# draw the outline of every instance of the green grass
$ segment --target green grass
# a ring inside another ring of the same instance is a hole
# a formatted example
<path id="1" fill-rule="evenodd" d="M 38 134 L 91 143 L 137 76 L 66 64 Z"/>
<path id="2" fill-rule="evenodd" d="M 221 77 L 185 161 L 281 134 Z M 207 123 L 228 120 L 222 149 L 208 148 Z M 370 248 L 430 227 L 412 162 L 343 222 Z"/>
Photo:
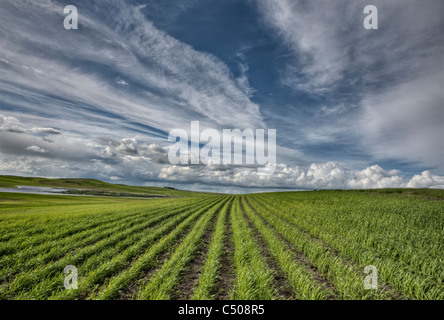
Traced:
<path id="1" fill-rule="evenodd" d="M 277 299 L 277 291 L 273 284 L 273 271 L 269 269 L 265 260 L 261 253 L 258 243 L 255 241 L 252 230 L 248 227 L 247 223 L 242 214 L 240 206 L 240 198 L 237 197 L 231 211 L 231 221 L 233 232 L 233 239 L 235 248 L 234 257 L 234 262 L 236 273 L 236 278 L 234 287 L 231 293 L 231 298 L 237 300 L 266 300 Z"/>
<path id="2" fill-rule="evenodd" d="M 76 250 L 98 243 L 103 239 L 112 237 L 120 230 L 128 229 L 133 226 L 137 229 L 145 225 L 153 225 L 159 222 L 165 223 L 175 217 L 173 226 L 178 222 L 177 218 L 182 217 L 177 215 L 183 212 L 190 212 L 191 206 L 176 206 L 158 209 L 144 213 L 130 211 L 121 215 L 117 218 L 111 214 L 110 219 L 103 220 L 95 219 L 96 227 L 91 228 L 91 224 L 83 223 L 76 224 L 76 229 L 85 231 L 77 232 L 73 231 L 61 239 L 56 236 L 58 232 L 54 233 L 54 236 L 47 236 L 46 239 L 41 239 L 40 244 L 36 244 L 38 237 L 31 237 L 27 244 L 25 241 L 20 242 L 23 248 L 31 247 L 32 249 L 16 251 L 9 255 L 3 255 L 0 261 L 4 267 L 0 273 L 0 279 L 5 280 L 19 272 L 25 272 L 39 267 L 61 258 Z M 137 241 L 136 244 L 141 244 L 142 240 L 133 238 L 132 241 Z M 11 248 L 11 242 L 9 242 L 7 247 Z M 148 236 L 153 237 L 152 232 Z M 130 229 L 133 233 L 135 229 Z"/>
<path id="3" fill-rule="evenodd" d="M 225 223 L 229 207 L 232 202 L 232 198 L 231 200 L 226 202 L 219 215 L 217 221 L 214 234 L 208 250 L 208 254 L 206 258 L 202 273 L 199 278 L 199 282 L 191 298 L 194 300 L 213 300 L 215 296 L 216 281 L 220 278 L 219 273 L 222 261 L 221 260 L 223 252 L 224 242 L 228 236 L 226 235 L 227 229 Z"/>
<path id="4" fill-rule="evenodd" d="M 124 288 L 132 284 L 141 277 L 143 280 L 143 274 L 157 263 L 156 258 L 177 240 L 196 220 L 200 216 L 215 203 L 214 201 L 209 205 L 203 206 L 182 222 L 172 231 L 158 241 L 132 263 L 130 267 L 111 279 L 108 285 L 103 287 L 102 288 L 95 298 L 104 300 L 109 299 L 118 298 Z M 216 202 L 220 201 L 218 198 Z"/>
<path id="5" fill-rule="evenodd" d="M 245 211 L 247 215 L 263 237 L 274 258 L 278 263 L 281 269 L 286 275 L 288 282 L 293 289 L 294 298 L 302 300 L 321 300 L 326 299 L 334 294 L 331 290 L 315 280 L 313 274 L 311 274 L 309 268 L 295 259 L 283 240 L 279 238 L 279 234 L 265 223 L 255 212 L 255 210 L 244 202 Z"/>
<path id="6" fill-rule="evenodd" d="M 115 253 L 113 257 L 105 261 L 95 268 L 86 273 L 87 277 L 82 282 L 78 290 L 62 290 L 53 294 L 51 298 L 56 299 L 86 297 L 96 284 L 102 283 L 107 280 L 120 270 L 121 270 L 129 265 L 133 259 L 149 248 L 153 243 L 191 215 L 192 211 L 190 210 L 182 210 L 184 213 L 177 215 L 178 212 L 173 212 L 169 214 L 174 214 L 173 218 L 168 219 L 162 223 L 150 233 L 146 233 L 138 239 L 133 239 L 132 244 L 130 247 L 122 252 Z M 160 218 L 164 221 L 164 216 Z"/>
<path id="7" fill-rule="evenodd" d="M 174 252 L 172 256 L 163 263 L 162 268 L 155 273 L 147 282 L 146 284 L 142 283 L 139 289 L 139 293 L 136 299 L 143 300 L 167 300 L 171 298 L 173 287 L 178 283 L 180 272 L 185 268 L 187 264 L 193 257 L 199 245 L 199 241 L 203 236 L 209 227 L 211 220 L 222 206 L 225 202 L 220 202 L 205 213 L 195 225 L 192 231 L 187 236 Z M 224 201 L 228 201 L 227 197 Z"/>
<path id="8" fill-rule="evenodd" d="M 170 188 L 153 187 L 149 186 L 131 186 L 120 184 L 114 184 L 92 179 L 79 179 L 75 178 L 67 179 L 53 179 L 30 177 L 6 176 L 0 174 L 0 188 L 15 188 L 18 186 L 31 186 L 50 187 L 61 188 L 86 189 L 101 192 L 107 192 L 131 194 L 131 193 L 140 194 L 167 195 L 165 196 L 198 196 L 206 193 L 179 190 Z"/>
<path id="9" fill-rule="evenodd" d="M 184 299 L 211 300 L 222 296 L 232 299 L 393 299 L 444 300 L 444 191 L 423 189 L 340 190 L 270 193 L 237 196 L 187 192 L 169 189 L 113 185 L 94 180 L 25 178 L 1 176 L 0 186 L 30 185 L 86 188 L 102 191 L 167 194 L 168 198 L 144 199 L 136 198 L 0 193 L 0 299 Z M 68 265 L 75 265 L 80 273 L 78 290 L 65 290 L 63 269 Z M 364 289 L 364 268 L 370 264 L 378 268 L 378 290 Z M 283 296 L 277 283 L 278 276 L 291 292 Z M 185 285 L 186 293 L 180 291 Z"/>
<path id="10" fill-rule="evenodd" d="M 284 221 L 280 224 L 284 227 L 292 226 L 300 230 L 298 238 L 299 246 L 304 246 L 307 255 L 311 254 L 301 241 L 304 237 L 307 243 L 314 241 L 333 252 L 340 258 L 352 261 L 357 270 L 363 270 L 366 265 L 377 265 L 380 281 L 389 284 L 408 298 L 415 299 L 441 299 L 444 293 L 442 282 L 444 273 L 442 265 L 444 237 L 442 230 L 444 229 L 444 217 L 443 202 L 414 198 L 395 197 L 366 194 L 362 196 L 356 191 L 342 192 L 329 191 L 325 192 L 308 193 L 301 197 L 294 195 L 276 195 L 272 202 L 268 196 L 257 196 L 268 209 Z M 343 276 L 337 276 L 342 280 L 347 278 Z M 357 281 L 354 287 L 361 287 Z M 355 296 L 352 290 L 351 298 Z M 352 285 L 346 285 L 347 289 Z"/>

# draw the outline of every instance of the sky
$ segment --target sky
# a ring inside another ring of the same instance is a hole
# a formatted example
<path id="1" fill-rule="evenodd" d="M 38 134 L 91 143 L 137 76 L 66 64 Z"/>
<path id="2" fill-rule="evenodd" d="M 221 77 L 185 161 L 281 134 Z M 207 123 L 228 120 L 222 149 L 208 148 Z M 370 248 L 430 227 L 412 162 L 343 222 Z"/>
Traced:
<path id="1" fill-rule="evenodd" d="M 334 0 L 202 0 L 108 1 L 2 0 L 0 8 L 0 174 L 45 177 L 91 178 L 116 183 L 175 187 L 181 189 L 236 193 L 281 190 L 379 188 L 407 187 L 444 188 L 444 2 L 440 0 Z M 276 129 L 276 168 L 273 174 L 261 175 L 253 165 L 172 164 L 168 157 L 170 130 L 179 128 L 190 132 L 191 121 L 199 121 L 201 128 L 224 129 Z M 364 29 L 365 6 L 371 4 L 378 8 L 378 29 Z M 78 11 L 78 29 L 64 29 L 65 5 L 75 5 Z"/>

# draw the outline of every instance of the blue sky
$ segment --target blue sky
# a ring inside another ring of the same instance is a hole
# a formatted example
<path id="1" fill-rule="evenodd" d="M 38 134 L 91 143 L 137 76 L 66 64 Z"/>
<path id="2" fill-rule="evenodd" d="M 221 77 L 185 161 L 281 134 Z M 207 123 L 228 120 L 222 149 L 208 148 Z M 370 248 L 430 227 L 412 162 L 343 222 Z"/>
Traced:
<path id="1" fill-rule="evenodd" d="M 85 177 L 126 184 L 172 186 L 186 189 L 234 192 L 280 189 L 360 188 L 395 187 L 444 187 L 444 4 L 441 0 L 373 1 L 339 0 L 259 0 L 69 1 L 5 1 L 0 6 L 0 174 L 54 177 Z M 277 171 L 264 179 L 253 168 L 238 166 L 171 165 L 167 159 L 169 130 L 176 128 L 190 129 L 190 121 L 200 121 L 202 128 L 277 129 Z M 63 9 L 67 4 L 76 5 L 79 15 L 79 30 L 65 30 Z M 365 30 L 363 7 L 373 3 L 378 9 L 379 30 Z"/>

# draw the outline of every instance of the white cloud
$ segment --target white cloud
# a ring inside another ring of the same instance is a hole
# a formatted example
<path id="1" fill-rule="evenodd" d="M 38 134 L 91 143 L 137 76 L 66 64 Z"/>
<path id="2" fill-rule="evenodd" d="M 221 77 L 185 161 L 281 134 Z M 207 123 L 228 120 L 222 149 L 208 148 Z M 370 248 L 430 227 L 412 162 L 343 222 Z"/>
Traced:
<path id="1" fill-rule="evenodd" d="M 0 131 L 3 131 L 21 133 L 26 132 L 26 130 L 22 123 L 16 118 L 15 117 L 7 116 L 0 114 Z"/>
<path id="2" fill-rule="evenodd" d="M 348 39 L 342 35 L 349 25 L 350 15 L 357 8 L 356 3 L 342 0 L 333 2 L 325 0 L 312 1 L 288 0 L 258 0 L 259 7 L 263 13 L 266 22 L 277 30 L 280 35 L 297 56 L 295 63 L 287 66 L 285 81 L 290 85 L 296 85 L 304 90 L 323 91 L 343 79 L 345 70 L 348 62 L 347 50 L 344 50 L 344 46 L 354 39 Z M 342 28 L 339 23 L 343 24 Z"/>
<path id="3" fill-rule="evenodd" d="M 412 188 L 435 188 L 444 189 L 444 177 L 442 176 L 433 175 L 429 170 L 422 172 L 422 175 L 416 175 L 407 183 L 407 187 Z"/>
<path id="4" fill-rule="evenodd" d="M 105 158 L 117 158 L 138 159 L 136 158 L 144 159 L 152 163 L 157 164 L 165 164 L 169 163 L 166 149 L 155 143 L 148 143 L 141 141 L 139 141 L 135 138 L 126 138 L 118 140 L 103 138 L 99 140 L 107 145 L 101 150 L 101 155 Z"/>
<path id="5" fill-rule="evenodd" d="M 0 172 L 3 174 L 15 175 L 16 174 L 20 175 L 27 174 L 36 174 L 40 169 L 36 161 L 30 158 L 23 157 L 11 159 L 6 159 L 8 158 L 4 157 L 0 157 Z"/>
<path id="6" fill-rule="evenodd" d="M 136 145 L 136 140 L 133 138 L 126 138 L 119 141 L 108 139 L 108 145 L 102 151 L 102 155 L 106 157 L 115 157 L 119 154 L 130 155 L 135 155 L 138 153 Z"/>
<path id="7" fill-rule="evenodd" d="M 387 171 L 376 165 L 362 170 L 349 170 L 335 163 L 314 163 L 307 168 L 296 162 L 295 158 L 311 163 L 299 150 L 278 146 L 278 155 L 295 162 L 290 165 L 280 163 L 274 176 L 258 176 L 256 168 L 211 166 L 185 167 L 170 166 L 167 161 L 162 133 L 174 128 L 188 128 L 191 120 L 200 120 L 202 127 L 266 128 L 259 105 L 249 100 L 254 92 L 248 81 L 248 65 L 241 55 L 240 76 L 235 78 L 225 63 L 213 55 L 199 51 L 158 29 L 140 13 L 141 7 L 130 7 L 125 1 L 112 1 L 113 15 L 98 20 L 87 7 L 83 10 L 79 32 L 60 32 L 61 6 L 53 1 L 16 1 L 4 0 L 0 13 L 0 34 L 9 36 L 0 38 L 0 86 L 3 104 L 16 107 L 4 111 L 0 118 L 0 150 L 2 157 L 0 172 L 27 172 L 56 176 L 75 176 L 124 177 L 133 181 L 158 180 L 241 186 L 305 188 L 368 188 L 414 186 L 436 187 L 443 184 L 440 176 L 424 173 L 408 181 L 398 171 Z M 335 2 L 323 0 L 319 2 L 279 0 L 260 0 L 269 23 L 276 28 L 303 64 L 288 65 L 285 81 L 309 92 L 325 92 L 343 80 L 348 71 L 360 71 L 365 81 L 377 87 L 382 79 L 396 78 L 394 87 L 362 92 L 365 98 L 360 119 L 348 117 L 349 105 L 340 103 L 321 109 L 317 116 L 324 119 L 334 116 L 344 118 L 331 126 L 317 123 L 305 127 L 306 119 L 277 115 L 292 125 L 282 136 L 296 141 L 296 145 L 336 142 L 341 133 L 352 136 L 362 133 L 364 150 L 377 160 L 391 158 L 415 162 L 425 166 L 438 166 L 443 155 L 442 78 L 429 71 L 442 51 L 439 42 L 436 47 L 428 46 L 434 39 L 426 37 L 431 26 L 437 25 L 437 15 L 431 15 L 427 22 L 417 23 L 434 10 L 432 6 L 419 11 L 420 20 L 410 8 L 390 25 L 390 31 L 372 41 L 360 41 L 356 43 L 355 61 L 344 48 L 356 40 L 355 27 L 362 31 L 362 11 L 359 4 L 350 5 L 342 0 Z M 392 5 L 378 0 L 389 17 L 401 2 Z M 97 63 L 113 75 L 99 73 L 93 63 Z M 109 1 L 93 1 L 98 8 L 102 5 L 110 6 Z M 22 167 L 12 158 L 24 155 Z M 403 21 L 413 21 L 411 26 L 395 24 Z M 86 64 L 76 65 L 76 61 L 89 61 L 93 66 Z M 292 133 L 302 131 L 299 139 Z M 381 19 L 382 26 L 389 21 Z M 31 6 L 34 14 L 28 15 Z"/>
<path id="8" fill-rule="evenodd" d="M 360 0 L 315 1 L 293 0 L 257 0 L 265 22 L 273 27 L 291 50 L 294 56 L 283 71 L 282 82 L 316 96 L 325 94 L 340 100 L 328 99 L 333 106 L 323 106 L 315 112 L 315 123 L 308 121 L 300 124 L 300 136 L 306 145 L 348 142 L 363 155 L 377 163 L 383 160 L 403 162 L 444 173 L 444 70 L 444 45 L 440 31 L 444 26 L 442 16 L 443 2 L 438 0 L 427 0 L 420 3 L 414 0 L 373 1 L 379 10 L 379 30 L 365 30 L 362 23 L 364 18 L 363 9 L 368 3 Z M 339 96 L 336 92 L 336 88 L 342 88 Z M 353 99 L 348 100 L 349 92 Z"/>
<path id="9" fill-rule="evenodd" d="M 36 133 L 57 134 L 61 134 L 62 132 L 56 129 L 47 127 L 31 127 L 27 128 L 23 123 L 16 118 L 11 116 L 6 116 L 0 113 L 0 131 L 8 132 L 21 133 Z"/>
<path id="10" fill-rule="evenodd" d="M 117 78 L 115 81 L 116 84 L 123 85 L 128 85 L 128 83 L 124 80 L 120 78 Z"/>
<path id="11" fill-rule="evenodd" d="M 385 170 L 378 165 L 374 165 L 362 170 L 353 170 L 345 169 L 337 163 L 331 162 L 326 163 L 312 163 L 308 169 L 304 169 L 299 166 L 290 166 L 281 163 L 276 166 L 275 174 L 267 176 L 258 175 L 256 168 L 230 167 L 220 168 L 220 166 L 193 167 L 191 166 L 167 166 L 162 168 L 160 173 L 159 178 L 171 181 L 180 182 L 198 182 L 213 185 L 230 185 L 240 187 L 285 188 L 327 189 L 331 188 L 352 189 L 384 188 L 415 187 L 420 185 L 417 181 L 422 180 L 421 187 L 432 187 L 442 182 L 444 177 L 433 176 L 433 179 L 420 179 L 416 176 L 410 181 L 405 179 L 398 170 Z"/>
<path id="12" fill-rule="evenodd" d="M 377 94 L 368 94 L 363 101 L 363 113 L 357 123 L 356 131 L 362 134 L 364 148 L 378 159 L 395 159 L 415 163 L 421 166 L 431 168 L 438 168 L 444 166 L 444 74 L 440 71 L 397 85 Z"/>
<path id="13" fill-rule="evenodd" d="M 127 136 L 130 130 L 140 130 L 139 124 L 167 132 L 173 128 L 189 126 L 189 121 L 199 119 L 208 126 L 265 127 L 258 105 L 249 100 L 250 91 L 247 77 L 235 78 L 227 66 L 215 56 L 204 52 L 200 52 L 157 29 L 140 11 L 141 7 L 134 7 L 123 1 L 113 1 L 113 15 L 108 19 L 99 19 L 94 15 L 98 11 L 85 7 L 81 12 L 81 29 L 75 32 L 59 32 L 61 5 L 51 1 L 7 1 L 2 5 L 0 33 L 12 35 L 2 38 L 0 49 L 0 79 L 9 79 L 0 83 L 0 87 L 6 94 L 2 97 L 4 102 L 24 110 L 23 116 L 28 117 L 37 114 L 53 120 L 57 127 L 66 130 L 76 130 L 80 123 L 86 136 L 97 131 L 98 121 L 102 130 L 114 131 L 114 137 Z M 72 61 L 89 61 L 97 64 L 116 75 L 102 74 L 90 65 L 77 65 Z M 91 6 L 111 5 L 105 1 L 95 1 Z M 30 7 L 34 14 L 28 17 Z M 28 16 L 25 22 L 18 18 Z"/>
<path id="14" fill-rule="evenodd" d="M 255 90 L 251 87 L 249 83 L 248 76 L 249 67 L 247 63 L 246 61 L 245 63 L 245 56 L 241 53 L 237 54 L 237 56 L 243 61 L 239 63 L 240 73 L 236 80 L 237 84 L 239 87 L 245 94 L 248 98 L 251 98 L 255 92 Z"/>
<path id="15" fill-rule="evenodd" d="M 191 120 L 199 119 L 203 127 L 235 126 L 242 127 L 265 127 L 258 106 L 249 99 L 250 90 L 245 69 L 241 78 L 235 78 L 227 66 L 213 55 L 198 51 L 157 29 L 134 7 L 123 1 L 113 1 L 113 15 L 108 19 L 99 19 L 91 14 L 97 11 L 87 7 L 81 10 L 80 29 L 70 33 L 64 32 L 60 19 L 62 6 L 54 1 L 44 0 L 38 2 L 25 1 L 5 1 L 0 12 L 0 33 L 10 37 L 1 37 L 0 56 L 0 88 L 2 92 L 2 102 L 15 108 L 2 111 L 0 118 L 0 152 L 3 162 L 0 171 L 6 174 L 34 174 L 44 176 L 96 177 L 106 180 L 110 177 L 123 177 L 133 183 L 159 180 L 160 165 L 169 163 L 164 149 L 165 137 L 161 134 L 173 128 L 188 128 Z M 108 69 L 103 75 L 90 64 L 76 66 L 75 60 L 100 64 L 100 70 Z M 109 1 L 96 1 L 88 5 L 110 7 Z M 26 163 L 27 167 L 15 165 L 16 161 Z M 132 30 L 128 30 L 128 22 L 134 23 Z M 111 78 L 108 71 L 114 74 Z"/>
<path id="16" fill-rule="evenodd" d="M 34 145 L 33 146 L 29 146 L 25 149 L 28 150 L 33 151 L 39 153 L 47 153 L 48 151 L 38 146 Z"/>
<path id="17" fill-rule="evenodd" d="M 429 70 L 430 66 L 442 65 L 442 43 L 439 33 L 434 31 L 443 27 L 442 16 L 437 12 L 442 12 L 442 0 L 427 0 L 422 3 L 412 0 L 395 0 L 389 1 L 375 0 L 371 3 L 378 8 L 379 22 L 379 30 L 365 30 L 363 26 L 364 15 L 363 10 L 368 3 L 364 0 L 318 0 L 314 1 L 296 0 L 257 0 L 265 22 L 275 30 L 294 54 L 294 59 L 289 62 L 283 73 L 283 82 L 313 93 L 323 93 L 331 90 L 342 84 L 349 85 L 378 85 L 384 81 L 395 81 L 415 78 L 416 74 Z"/>

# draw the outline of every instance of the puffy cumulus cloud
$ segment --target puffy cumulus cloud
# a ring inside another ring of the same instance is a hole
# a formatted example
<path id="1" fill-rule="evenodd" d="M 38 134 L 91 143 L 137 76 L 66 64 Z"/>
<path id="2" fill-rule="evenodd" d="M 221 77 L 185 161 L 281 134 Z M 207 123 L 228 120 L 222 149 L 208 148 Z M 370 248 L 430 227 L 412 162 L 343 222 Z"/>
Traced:
<path id="1" fill-rule="evenodd" d="M 2 156 L 0 159 L 0 172 L 5 173 L 12 175 L 19 174 L 19 175 L 28 174 L 36 174 L 39 169 L 39 167 L 35 160 L 28 158 L 24 157 L 12 159 L 8 159 Z"/>
<path id="2" fill-rule="evenodd" d="M 145 145 L 142 148 L 142 152 L 149 154 L 150 159 L 156 163 L 159 164 L 168 164 L 169 162 L 167 151 L 164 148 L 157 144 L 151 143 L 153 144 Z"/>
<path id="3" fill-rule="evenodd" d="M 29 146 L 25 149 L 28 150 L 40 153 L 47 153 L 48 151 L 43 148 L 39 147 L 40 146 L 32 145 L 34 146 Z"/>
<path id="4" fill-rule="evenodd" d="M 156 143 L 139 141 L 135 138 L 128 138 L 118 139 L 107 137 L 94 138 L 85 136 L 69 130 L 60 131 L 46 126 L 35 126 L 26 121 L 24 124 L 16 118 L 11 116 L 1 116 L 0 136 L 0 157 L 2 161 L 0 165 L 0 174 L 6 174 L 29 175 L 51 177 L 92 177 L 107 181 L 112 177 L 131 183 L 143 183 L 147 181 L 157 180 L 161 165 L 168 162 L 167 153 L 165 149 Z"/>
<path id="5" fill-rule="evenodd" d="M 52 135 L 50 140 L 47 136 L 43 136 L 33 133 L 26 133 L 8 132 L 0 131 L 0 157 L 14 156 L 18 157 L 22 156 L 39 157 L 54 160 L 58 159 L 70 162 L 77 161 L 80 163 L 87 162 L 93 159 L 101 158 L 96 149 L 100 147 L 100 145 L 93 143 L 91 139 L 79 137 L 74 135 L 68 134 Z"/>
<path id="6" fill-rule="evenodd" d="M 374 165 L 362 170 L 353 170 L 347 169 L 334 162 L 314 163 L 306 169 L 281 163 L 277 164 L 275 173 L 271 175 L 259 175 L 256 168 L 248 167 L 224 167 L 211 165 L 205 166 L 166 166 L 162 168 L 158 178 L 178 182 L 198 182 L 211 185 L 230 185 L 240 187 L 275 188 L 330 189 L 335 188 L 350 189 L 386 188 L 409 187 L 432 187 L 444 183 L 444 177 L 430 175 L 424 172 L 422 176 L 416 176 L 409 181 L 404 178 L 399 170 L 385 170 L 378 165 Z"/>
<path id="7" fill-rule="evenodd" d="M 136 145 L 136 139 L 126 138 L 124 139 L 119 140 L 109 139 L 101 139 L 107 141 L 108 145 L 102 150 L 101 154 L 105 157 L 116 157 L 119 155 L 136 155 L 138 152 Z"/>
<path id="8" fill-rule="evenodd" d="M 101 154 L 105 158 L 119 158 L 123 159 L 140 158 L 153 162 L 157 164 L 164 164 L 169 163 L 168 159 L 167 152 L 164 148 L 157 144 L 153 143 L 148 144 L 143 142 L 139 142 L 136 138 L 126 138 L 118 140 L 114 139 L 105 138 L 101 138 L 100 141 L 106 143 L 106 146 L 102 149 Z"/>
<path id="9" fill-rule="evenodd" d="M 58 130 L 45 125 L 41 126 L 33 125 L 29 120 L 23 122 L 12 116 L 0 115 L 0 157 L 3 161 L 0 170 L 1 174 L 33 175 L 59 177 L 93 177 L 104 180 L 108 180 L 112 177 L 135 183 L 157 180 L 161 165 L 168 163 L 167 150 L 155 143 L 143 141 L 138 141 L 138 138 L 124 138 L 120 139 L 103 136 L 96 138 L 83 135 L 71 130 Z M 26 165 L 17 165 L 17 161 Z"/>
<path id="10" fill-rule="evenodd" d="M 442 176 L 433 175 L 429 170 L 422 172 L 422 175 L 416 175 L 407 183 L 407 187 L 412 188 L 437 188 L 444 189 L 444 177 Z"/>
<path id="11" fill-rule="evenodd" d="M 404 187 L 405 185 L 404 179 L 398 174 L 402 173 L 398 170 L 393 170 L 387 171 L 377 165 L 372 166 L 360 171 L 352 171 L 352 177 L 347 183 L 350 188 L 358 189 L 375 188 L 383 188 Z"/>
<path id="12" fill-rule="evenodd" d="M 0 174 L 26 176 L 30 176 L 54 178 L 66 177 L 77 178 L 93 178 L 105 181 L 116 181 L 134 184 L 142 184 L 147 182 L 158 181 L 158 177 L 159 169 L 152 165 L 147 159 L 139 157 L 129 157 L 122 159 L 118 163 L 108 162 L 104 159 L 86 159 L 82 162 L 53 158 L 50 160 L 43 154 L 36 152 L 31 156 L 11 156 L 0 154 Z"/>
<path id="13" fill-rule="evenodd" d="M 57 134 L 62 134 L 62 132 L 56 129 L 48 127 L 26 127 L 21 121 L 16 118 L 12 116 L 7 116 L 0 113 L 0 131 L 6 132 L 21 133 L 34 133 Z"/>
<path id="14" fill-rule="evenodd" d="M 0 131 L 22 133 L 26 132 L 26 130 L 23 124 L 16 118 L 11 116 L 7 116 L 0 114 Z"/>

